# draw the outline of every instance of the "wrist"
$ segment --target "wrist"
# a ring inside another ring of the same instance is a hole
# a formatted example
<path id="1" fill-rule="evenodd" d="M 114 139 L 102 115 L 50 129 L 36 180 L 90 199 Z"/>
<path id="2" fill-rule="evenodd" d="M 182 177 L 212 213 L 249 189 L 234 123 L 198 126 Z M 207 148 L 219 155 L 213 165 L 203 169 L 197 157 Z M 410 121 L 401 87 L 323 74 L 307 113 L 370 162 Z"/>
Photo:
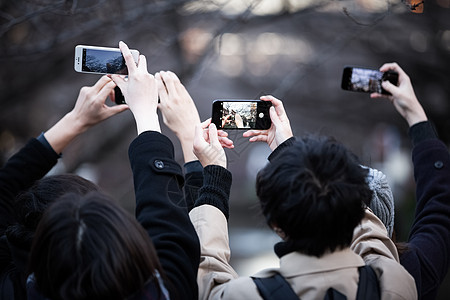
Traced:
<path id="1" fill-rule="evenodd" d="M 410 127 L 411 127 L 416 124 L 422 122 L 427 121 L 428 119 L 422 107 L 419 108 L 409 113 L 405 116 L 405 118 L 409 126 Z"/>
<path id="2" fill-rule="evenodd" d="M 72 111 L 68 113 L 61 119 L 61 121 L 59 122 L 66 123 L 70 126 L 67 126 L 67 130 L 70 130 L 74 135 L 78 135 L 86 131 L 90 126 L 87 124 L 79 117 Z"/>
<path id="3" fill-rule="evenodd" d="M 158 116 L 156 113 L 151 115 L 146 116 L 142 115 L 143 116 L 135 116 L 135 118 L 137 130 L 138 135 L 146 131 L 155 131 L 161 133 L 161 132 L 159 121 Z"/>

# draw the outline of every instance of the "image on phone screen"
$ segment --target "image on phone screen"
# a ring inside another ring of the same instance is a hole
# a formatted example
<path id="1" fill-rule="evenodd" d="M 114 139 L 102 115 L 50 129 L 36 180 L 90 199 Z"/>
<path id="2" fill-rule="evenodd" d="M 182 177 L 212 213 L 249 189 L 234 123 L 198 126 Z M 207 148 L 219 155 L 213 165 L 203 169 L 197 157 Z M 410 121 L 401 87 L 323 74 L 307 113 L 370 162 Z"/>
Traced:
<path id="1" fill-rule="evenodd" d="M 103 73 L 112 74 L 118 74 L 127 75 L 128 71 L 126 66 L 125 61 L 120 51 L 110 51 L 95 49 L 83 48 L 82 71 L 85 72 Z"/>
<path id="2" fill-rule="evenodd" d="M 387 80 L 391 82 L 392 84 L 397 85 L 398 81 L 398 73 L 390 71 L 384 72 L 374 69 L 363 68 L 353 67 L 345 67 L 343 71 L 342 81 L 341 85 L 342 89 L 352 91 L 359 92 L 372 93 L 374 92 L 384 94 L 390 94 L 382 88 L 382 81 Z"/>
<path id="3" fill-rule="evenodd" d="M 271 102 L 252 100 L 247 101 L 243 100 L 232 101 L 222 100 L 223 101 L 216 100 L 213 104 L 213 121 L 219 129 L 266 129 L 270 128 L 271 122 L 269 113 L 269 109 L 271 105 Z"/>
<path id="4" fill-rule="evenodd" d="M 381 93 L 382 91 L 381 84 L 383 73 L 377 70 L 366 69 L 358 68 L 353 68 L 350 81 L 350 88 L 355 91 L 368 92 L 374 92 Z"/>

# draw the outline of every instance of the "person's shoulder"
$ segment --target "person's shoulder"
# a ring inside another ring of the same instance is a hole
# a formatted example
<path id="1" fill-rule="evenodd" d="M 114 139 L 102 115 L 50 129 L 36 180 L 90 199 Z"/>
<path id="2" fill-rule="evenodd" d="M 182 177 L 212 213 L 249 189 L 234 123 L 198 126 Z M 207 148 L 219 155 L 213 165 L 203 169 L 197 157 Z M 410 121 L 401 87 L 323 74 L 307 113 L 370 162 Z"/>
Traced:
<path id="1" fill-rule="evenodd" d="M 217 287 L 220 288 L 212 293 L 217 293 L 217 297 L 211 297 L 224 300 L 227 299 L 231 300 L 240 299 L 253 299 L 255 300 L 262 299 L 256 286 L 251 277 L 239 277 L 229 281 L 225 284 Z"/>

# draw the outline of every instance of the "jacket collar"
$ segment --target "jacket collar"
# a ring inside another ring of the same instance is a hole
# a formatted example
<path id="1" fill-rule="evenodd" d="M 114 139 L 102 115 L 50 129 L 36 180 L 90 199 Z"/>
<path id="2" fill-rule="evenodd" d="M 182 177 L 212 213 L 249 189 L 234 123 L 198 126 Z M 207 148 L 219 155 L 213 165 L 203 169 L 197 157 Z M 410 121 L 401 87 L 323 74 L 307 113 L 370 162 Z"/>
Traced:
<path id="1" fill-rule="evenodd" d="M 365 265 L 363 259 L 349 248 L 346 248 L 342 250 L 337 250 L 331 253 L 329 252 L 320 257 L 320 258 L 303 254 L 298 252 L 292 252 L 280 258 L 280 270 L 285 277 L 296 276 L 314 273 L 318 273 L 336 270 L 338 269 L 359 267 Z"/>

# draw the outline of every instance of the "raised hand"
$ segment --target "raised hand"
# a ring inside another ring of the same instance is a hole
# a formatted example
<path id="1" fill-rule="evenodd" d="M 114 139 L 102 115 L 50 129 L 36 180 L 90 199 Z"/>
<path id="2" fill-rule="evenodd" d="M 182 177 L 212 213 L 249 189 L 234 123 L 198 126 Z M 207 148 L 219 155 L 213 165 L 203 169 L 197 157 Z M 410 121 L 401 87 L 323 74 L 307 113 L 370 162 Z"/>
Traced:
<path id="1" fill-rule="evenodd" d="M 242 134 L 245 137 L 250 137 L 249 142 L 265 142 L 268 144 L 272 151 L 282 143 L 293 136 L 289 120 L 285 111 L 282 101 L 274 97 L 269 95 L 260 97 L 260 99 L 264 101 L 268 101 L 272 102 L 272 106 L 269 111 L 272 124 L 270 128 L 266 130 L 249 130 Z"/>
<path id="2" fill-rule="evenodd" d="M 427 117 L 415 94 L 409 77 L 397 63 L 388 63 L 383 65 L 380 69 L 381 72 L 385 72 L 391 70 L 397 72 L 399 76 L 398 79 L 398 87 L 387 81 L 382 81 L 382 87 L 392 95 L 385 95 L 377 93 L 372 93 L 370 98 L 387 98 L 393 103 L 397 111 L 403 116 L 410 126 L 422 121 L 426 121 Z"/>

